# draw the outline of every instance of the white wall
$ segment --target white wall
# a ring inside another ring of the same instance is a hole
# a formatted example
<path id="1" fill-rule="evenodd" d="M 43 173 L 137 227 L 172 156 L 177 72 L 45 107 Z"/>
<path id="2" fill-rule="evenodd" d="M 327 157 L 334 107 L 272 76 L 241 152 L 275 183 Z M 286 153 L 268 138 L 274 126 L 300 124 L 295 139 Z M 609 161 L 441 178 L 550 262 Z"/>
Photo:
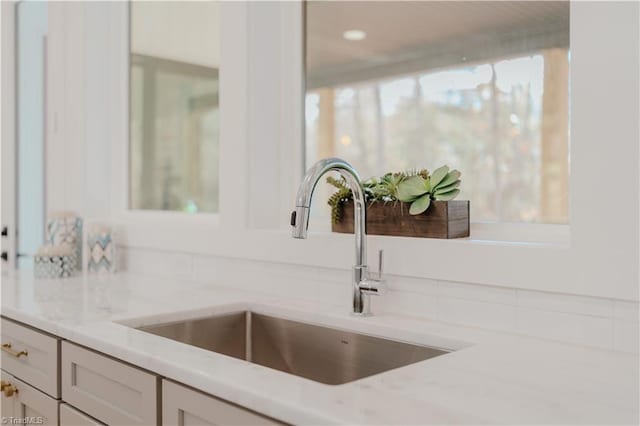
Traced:
<path id="1" fill-rule="evenodd" d="M 65 167 L 60 173 L 78 175 L 83 189 L 67 184 L 67 205 L 80 205 L 83 212 L 98 214 L 104 207 L 87 182 L 111 186 L 109 201 L 113 220 L 126 228 L 123 244 L 133 249 L 150 249 L 215 258 L 242 258 L 265 262 L 279 262 L 333 270 L 347 270 L 352 262 L 353 242 L 349 235 L 312 234 L 308 241 L 293 241 L 287 233 L 287 212 L 300 179 L 302 119 L 298 104 L 302 104 L 301 58 L 298 5 L 294 3 L 225 3 L 221 8 L 221 32 L 233 35 L 221 48 L 221 91 L 222 115 L 221 214 L 216 218 L 126 212 L 126 143 L 127 133 L 126 48 L 122 33 L 126 26 L 126 11 L 121 4 L 104 4 L 110 11 L 109 37 L 91 36 L 94 31 L 105 33 L 99 22 L 83 25 L 83 52 L 90 56 L 89 42 L 105 54 L 84 58 L 77 68 L 84 70 L 82 76 L 69 83 L 69 87 L 87 89 L 80 98 L 85 106 L 82 135 L 97 145 L 84 144 L 86 162 L 81 168 Z M 416 282 L 464 282 L 486 287 L 592 297 L 596 299 L 638 301 L 638 212 L 639 200 L 637 103 L 638 79 L 638 5 L 634 3 L 572 3 L 572 155 L 571 236 L 566 245 L 525 244 L 484 241 L 444 241 L 370 236 L 370 253 L 384 247 L 387 255 L 386 270 L 394 277 L 420 277 Z M 111 165 L 107 170 L 88 165 L 90 161 L 105 161 L 108 155 Z M 85 19 L 96 19 L 104 13 L 85 12 Z M 68 140 L 79 140 L 70 127 Z M 611 174 L 624 185 L 611 185 Z M 109 107 L 98 105 L 103 98 L 108 99 Z M 66 41 L 71 46 L 79 41 L 71 37 Z M 106 88 L 95 86 L 107 78 Z M 108 154 L 104 148 L 107 139 L 111 146 Z M 108 124 L 99 120 L 107 116 Z"/>
<path id="2" fill-rule="evenodd" d="M 115 128 L 112 124 L 113 117 L 121 111 L 124 100 L 119 100 L 111 82 L 114 75 L 122 75 L 125 70 L 116 68 L 120 62 L 111 56 L 116 50 L 115 45 L 127 39 L 127 35 L 110 27 L 111 18 L 126 7 L 126 3 L 93 2 L 89 5 L 77 2 L 51 2 L 49 6 L 49 48 L 52 53 L 49 57 L 48 68 L 47 203 L 49 210 L 74 210 L 89 219 L 107 219 L 111 212 L 111 157 L 112 145 L 119 139 L 127 137 L 126 129 Z"/>
<path id="3" fill-rule="evenodd" d="M 634 3 L 592 3 L 572 2 L 572 60 L 571 229 L 567 240 L 561 244 L 540 244 L 477 239 L 444 241 L 440 240 L 390 237 L 369 237 L 370 254 L 385 248 L 387 255 L 386 270 L 397 275 L 466 282 L 504 287 L 633 300 L 638 301 L 638 201 L 635 197 L 638 183 L 638 129 L 633 117 L 639 112 L 636 94 L 638 83 L 638 5 Z M 302 62 L 299 4 L 283 3 L 224 4 L 227 10 L 235 9 L 237 22 L 227 16 L 221 21 L 235 37 L 225 38 L 235 42 L 222 45 L 221 93 L 222 113 L 221 213 L 216 219 L 168 218 L 167 214 L 127 213 L 125 203 L 115 206 L 114 218 L 126 227 L 126 246 L 163 249 L 220 256 L 241 257 L 274 262 L 282 261 L 326 268 L 346 267 L 351 263 L 353 248 L 352 237 L 316 232 L 306 241 L 292 241 L 287 230 L 288 214 L 300 176 L 297 169 L 302 149 L 300 107 L 302 97 L 299 66 Z M 613 186 L 598 172 L 611 165 L 626 185 Z M 610 200 L 615 200 L 616 212 L 612 213 Z M 591 31 L 595 24 L 600 32 Z"/>
<path id="4" fill-rule="evenodd" d="M 80 3 L 66 2 L 50 2 L 49 7 L 49 21 L 47 77 L 47 128 L 46 149 L 47 205 L 48 211 L 63 210 L 71 210 L 83 214 L 86 202 L 84 188 L 86 176 L 85 151 L 90 145 L 85 142 L 84 131 L 85 127 L 83 94 L 85 86 L 84 59 L 84 11 Z"/>

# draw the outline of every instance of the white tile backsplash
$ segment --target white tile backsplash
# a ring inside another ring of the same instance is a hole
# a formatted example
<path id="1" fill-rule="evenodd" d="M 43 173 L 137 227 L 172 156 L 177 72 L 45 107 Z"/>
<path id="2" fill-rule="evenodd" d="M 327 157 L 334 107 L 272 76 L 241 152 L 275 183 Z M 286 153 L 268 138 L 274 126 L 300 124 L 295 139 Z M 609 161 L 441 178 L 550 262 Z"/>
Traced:
<path id="1" fill-rule="evenodd" d="M 380 306 L 383 311 L 387 313 L 394 313 L 436 320 L 438 319 L 438 303 L 437 298 L 430 295 L 408 291 L 402 291 L 390 290 L 374 300 L 373 308 Z"/>
<path id="2" fill-rule="evenodd" d="M 153 250 L 135 249 L 126 249 L 125 257 L 126 270 L 131 272 L 142 273 L 153 275 L 174 276 L 184 278 L 192 278 L 193 256 L 186 254 Z"/>
<path id="3" fill-rule="evenodd" d="M 515 333 L 576 344 L 635 353 L 639 353 L 639 304 L 635 302 L 525 290 L 468 283 L 441 281 L 404 276 L 386 275 L 386 293 L 372 301 L 374 309 L 381 314 L 385 312 L 425 318 L 461 325 Z M 347 309 L 350 305 L 350 291 L 351 269 L 332 269 L 289 264 L 121 247 L 119 267 L 128 271 L 155 275 L 174 276 L 178 279 L 194 279 L 266 294 L 276 297 L 284 297 L 320 301 Z"/>
<path id="4" fill-rule="evenodd" d="M 439 294 L 439 284 L 436 280 L 413 278 L 415 277 L 406 277 L 393 275 L 385 276 L 385 285 L 390 290 L 401 292 L 410 292 L 433 296 Z"/>
<path id="5" fill-rule="evenodd" d="M 614 304 L 613 300 L 599 298 L 550 293 L 531 291 L 517 289 L 518 301 L 518 306 L 522 307 L 555 312 L 580 314 L 612 318 Z"/>
<path id="6" fill-rule="evenodd" d="M 482 286 L 471 284 L 446 281 L 440 281 L 439 286 L 441 295 L 450 297 L 494 303 L 512 305 L 516 305 L 516 290 L 512 288 L 497 287 L 489 286 Z"/>
<path id="7" fill-rule="evenodd" d="M 517 314 L 517 332 L 523 334 L 566 342 L 609 349 L 613 347 L 613 319 L 586 315 L 580 315 L 569 313 L 520 308 Z"/>
<path id="8" fill-rule="evenodd" d="M 633 321 L 614 320 L 614 349 L 625 352 L 638 353 L 640 352 L 640 323 Z"/>
<path id="9" fill-rule="evenodd" d="M 636 322 L 640 322 L 640 306 L 638 303 L 623 301 L 614 301 L 614 318 L 627 321 Z"/>
<path id="10" fill-rule="evenodd" d="M 510 305 L 494 303 L 442 296 L 438 300 L 438 319 L 445 322 L 494 330 L 510 332 L 514 332 L 516 323 L 516 306 Z"/>

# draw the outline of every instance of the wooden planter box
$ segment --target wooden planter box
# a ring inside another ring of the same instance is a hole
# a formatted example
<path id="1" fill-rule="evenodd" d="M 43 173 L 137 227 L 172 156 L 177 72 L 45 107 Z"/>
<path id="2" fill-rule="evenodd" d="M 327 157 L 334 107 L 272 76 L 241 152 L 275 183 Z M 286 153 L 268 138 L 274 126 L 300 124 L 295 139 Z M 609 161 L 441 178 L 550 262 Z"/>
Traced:
<path id="1" fill-rule="evenodd" d="M 445 239 L 467 237 L 469 236 L 469 201 L 461 200 L 454 200 L 450 201 L 432 201 L 430 206 L 424 213 L 417 215 L 409 215 L 409 203 L 395 202 L 376 202 L 372 204 L 367 203 L 367 214 L 366 233 L 372 235 L 379 235 L 432 238 L 441 238 Z M 350 200 L 342 205 L 342 212 L 341 219 L 338 223 L 332 224 L 332 232 L 353 233 L 354 211 L 353 201 Z"/>

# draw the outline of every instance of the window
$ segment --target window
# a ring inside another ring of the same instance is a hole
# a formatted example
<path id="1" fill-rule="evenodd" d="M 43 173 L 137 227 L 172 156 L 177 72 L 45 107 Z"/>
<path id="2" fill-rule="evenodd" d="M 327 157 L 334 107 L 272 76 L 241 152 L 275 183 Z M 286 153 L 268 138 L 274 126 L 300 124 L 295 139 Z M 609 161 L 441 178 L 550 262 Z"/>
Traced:
<path id="1" fill-rule="evenodd" d="M 470 199 L 473 222 L 568 223 L 569 129 L 569 9 L 568 2 L 507 2 L 465 2 L 335 3 L 311 2 L 307 8 L 306 162 L 308 166 L 321 157 L 338 156 L 352 163 L 364 178 L 392 171 L 426 167 L 432 169 L 445 163 L 463 172 L 461 199 Z"/>
<path id="2" fill-rule="evenodd" d="M 130 140 L 130 164 L 129 201 L 131 209 L 180 211 L 190 213 L 213 213 L 218 211 L 219 111 L 219 83 L 217 45 L 217 4 L 213 2 L 148 2 L 133 2 L 131 7 Z"/>

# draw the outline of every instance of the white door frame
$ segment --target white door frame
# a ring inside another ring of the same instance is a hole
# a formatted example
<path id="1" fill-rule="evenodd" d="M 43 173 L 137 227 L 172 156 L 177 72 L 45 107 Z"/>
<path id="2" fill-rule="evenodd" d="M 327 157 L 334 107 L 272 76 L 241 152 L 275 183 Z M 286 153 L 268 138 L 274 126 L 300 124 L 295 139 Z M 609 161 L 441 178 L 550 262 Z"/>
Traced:
<path id="1" fill-rule="evenodd" d="M 15 153 L 16 149 L 15 96 L 15 52 L 16 8 L 17 2 L 12 0 L 0 2 L 0 38 L 2 54 L 0 76 L 0 96 L 1 102 L 0 109 L 1 113 L 0 122 L 1 146 L 1 170 L 2 192 L 1 225 L 8 228 L 8 235 L 2 238 L 2 253 L 7 252 L 8 260 L 2 262 L 2 272 L 15 270 L 17 249 L 16 242 L 16 180 Z"/>

